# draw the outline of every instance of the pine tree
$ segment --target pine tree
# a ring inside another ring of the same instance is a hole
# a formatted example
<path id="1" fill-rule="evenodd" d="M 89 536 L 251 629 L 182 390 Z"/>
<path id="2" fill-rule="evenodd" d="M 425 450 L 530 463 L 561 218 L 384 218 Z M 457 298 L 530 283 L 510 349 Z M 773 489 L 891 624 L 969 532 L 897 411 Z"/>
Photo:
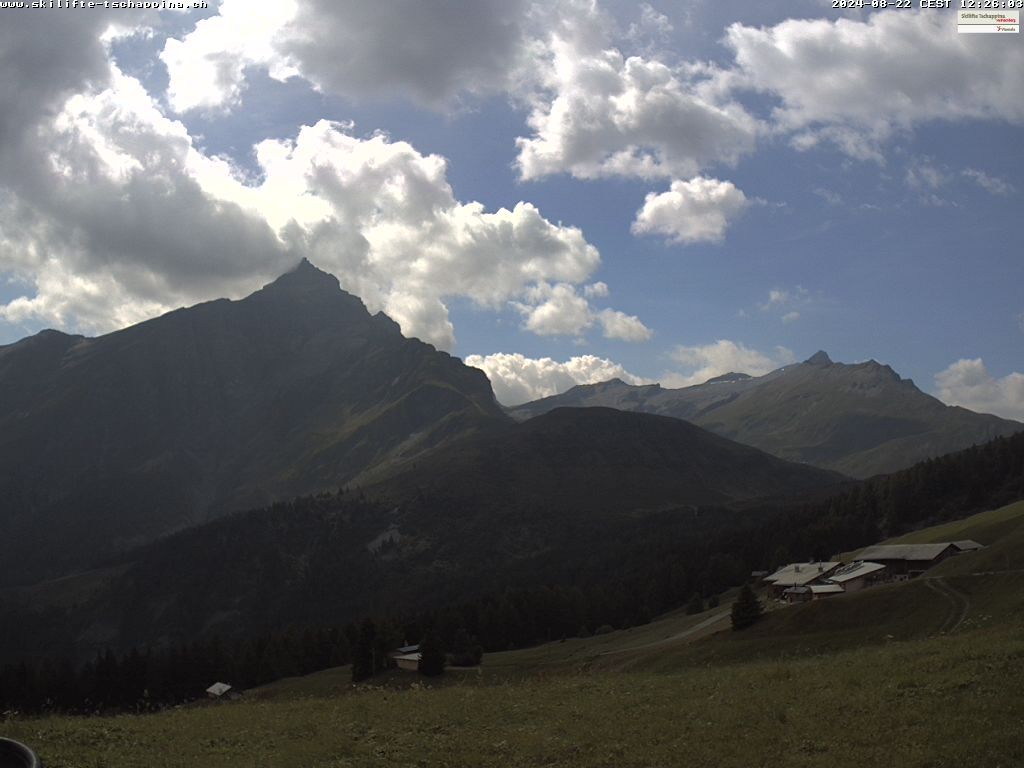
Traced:
<path id="1" fill-rule="evenodd" d="M 436 634 L 432 629 L 426 632 L 420 643 L 420 658 L 417 671 L 426 676 L 437 676 L 443 674 L 446 661 L 446 655 Z"/>
<path id="2" fill-rule="evenodd" d="M 460 627 L 456 632 L 451 646 L 452 654 L 452 663 L 457 666 L 463 666 L 467 667 L 478 666 L 481 662 L 483 653 L 482 648 L 475 638 L 471 637 L 464 627 Z"/>
<path id="3" fill-rule="evenodd" d="M 731 618 L 733 630 L 740 630 L 750 626 L 757 622 L 762 614 L 762 605 L 754 593 L 749 583 L 745 583 L 741 589 L 736 602 L 732 605 Z"/>
<path id="4" fill-rule="evenodd" d="M 359 633 L 352 664 L 352 682 L 359 682 L 372 676 L 377 670 L 376 648 L 377 634 L 375 625 L 368 617 L 360 627 Z"/>

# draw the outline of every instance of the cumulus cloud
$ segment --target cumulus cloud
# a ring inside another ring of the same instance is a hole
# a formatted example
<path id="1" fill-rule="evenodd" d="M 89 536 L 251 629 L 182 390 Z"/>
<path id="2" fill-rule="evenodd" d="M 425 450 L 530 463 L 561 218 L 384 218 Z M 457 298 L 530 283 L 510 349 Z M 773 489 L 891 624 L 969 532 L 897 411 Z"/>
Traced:
<path id="1" fill-rule="evenodd" d="M 565 283 L 552 285 L 542 282 L 522 292 L 525 300 L 512 302 L 513 306 L 523 315 L 525 329 L 542 336 L 569 336 L 580 337 L 587 329 L 600 324 L 605 338 L 634 342 L 647 341 L 653 333 L 636 317 L 613 309 L 594 310 L 587 298 L 607 296 L 608 290 L 607 285 L 600 282 L 585 287 L 582 297 L 577 291 L 575 286 Z"/>
<path id="2" fill-rule="evenodd" d="M 524 180 L 565 172 L 584 179 L 612 176 L 629 176 L 649 179 L 693 176 L 705 166 L 714 163 L 734 163 L 753 147 L 759 124 L 735 101 L 717 99 L 712 91 L 705 88 L 701 74 L 671 67 L 656 59 L 624 55 L 615 47 L 605 47 L 557 32 L 548 40 L 548 63 L 538 66 L 540 85 L 527 120 L 533 135 L 517 138 L 519 172 Z"/>
<path id="3" fill-rule="evenodd" d="M 470 3 L 444 1 L 426 4 L 417 0 L 397 0 L 385 3 L 356 0 L 340 3 L 325 0 L 223 0 L 216 15 L 197 24 L 194 30 L 181 38 L 168 40 L 161 56 L 169 72 L 168 100 L 177 111 L 201 107 L 227 108 L 238 102 L 244 89 L 247 67 L 263 67 L 275 80 L 300 75 L 321 90 L 353 98 L 393 98 L 397 94 L 431 107 L 446 107 L 462 94 L 488 93 L 510 87 L 527 49 L 525 28 L 530 7 L 525 0 L 480 0 Z"/>
<path id="4" fill-rule="evenodd" d="M 756 377 L 796 361 L 793 352 L 785 347 L 776 347 L 772 354 L 767 354 L 730 340 L 719 340 L 711 344 L 694 346 L 677 346 L 670 355 L 671 359 L 682 367 L 681 371 L 668 372 L 661 377 L 661 383 L 671 387 L 684 387 L 704 383 L 709 379 L 729 373 L 745 373 Z"/>
<path id="5" fill-rule="evenodd" d="M 733 163 L 752 147 L 758 123 L 736 101 L 718 98 L 702 66 L 672 67 L 654 55 L 626 56 L 611 42 L 613 25 L 595 3 L 579 0 L 540 3 L 527 0 L 424 3 L 412 0 L 384 3 L 360 1 L 337 3 L 326 0 L 224 0 L 215 16 L 201 21 L 187 35 L 167 41 L 161 56 L 169 74 L 168 101 L 175 110 L 229 108 L 240 100 L 250 68 L 262 68 L 278 81 L 298 74 L 319 90 L 354 98 L 405 98 L 433 108 L 451 108 L 463 95 L 507 94 L 516 104 L 528 106 L 531 135 L 519 138 L 518 166 L 524 180 L 565 171 L 583 179 L 612 175 L 652 177 L 692 176 L 708 163 Z M 667 17 L 643 3 L 637 22 L 625 33 L 625 38 L 650 50 L 672 29 Z"/>
<path id="6" fill-rule="evenodd" d="M 737 23 L 728 28 L 725 41 L 735 54 L 735 66 L 722 76 L 731 89 L 749 89 L 772 94 L 782 102 L 771 114 L 776 130 L 791 134 L 797 147 L 806 148 L 827 140 L 854 157 L 881 159 L 879 144 L 895 132 L 930 120 L 1000 119 L 1019 124 L 1024 121 L 1024 103 L 1019 98 L 1018 75 L 1024 63 L 1024 50 L 1018 45 L 1000 45 L 997 54 L 982 36 L 959 34 L 947 14 L 927 11 L 885 11 L 871 14 L 865 21 L 843 18 L 835 20 L 788 20 L 772 27 L 756 28 Z"/>
<path id="7" fill-rule="evenodd" d="M 482 369 L 491 381 L 498 401 L 507 406 L 518 405 L 529 401 L 562 393 L 575 385 L 596 383 L 618 378 L 630 384 L 644 384 L 650 382 L 626 371 L 622 366 L 607 359 L 589 355 L 573 357 L 564 362 L 558 362 L 550 358 L 533 359 L 520 354 L 497 353 L 485 356 L 471 355 L 465 358 L 465 364 Z"/>
<path id="8" fill-rule="evenodd" d="M 69 97 L 53 121 L 36 129 L 41 148 L 31 159 L 36 163 L 19 177 L 10 179 L 4 205 L 0 205 L 0 236 L 4 245 L 0 266 L 34 282 L 35 295 L 19 297 L 0 311 L 6 319 L 21 322 L 35 320 L 87 330 L 108 330 L 213 292 L 230 292 L 240 271 L 264 276 L 292 260 L 268 224 L 234 203 L 208 194 L 201 183 L 215 168 L 195 150 L 183 125 L 164 118 L 139 82 L 110 67 L 108 88 Z"/>
<path id="9" fill-rule="evenodd" d="M 632 226 L 633 234 L 655 234 L 662 235 L 677 243 L 719 242 L 724 238 L 727 227 L 750 205 L 743 192 L 730 182 L 702 177 L 698 177 L 687 181 L 674 180 L 669 190 L 662 193 L 651 193 L 647 195 L 643 206 L 638 212 Z"/>
<path id="10" fill-rule="evenodd" d="M 244 85 L 246 67 L 264 65 L 273 79 L 284 80 L 299 73 L 295 62 L 275 48 L 275 41 L 287 24 L 295 19 L 299 6 L 295 0 L 222 0 L 216 15 L 199 21 L 191 32 L 180 39 L 168 38 L 160 57 L 167 69 L 169 78 L 167 97 L 172 108 L 180 112 L 197 108 L 226 108 L 234 105 L 240 100 Z"/>
<path id="11" fill-rule="evenodd" d="M 634 342 L 648 341 L 654 333 L 648 328 L 637 317 L 615 310 L 605 309 L 597 313 L 597 319 L 602 327 L 605 338 Z"/>
<path id="12" fill-rule="evenodd" d="M 527 291 L 526 296 L 533 304 L 517 302 L 515 306 L 524 315 L 524 327 L 539 335 L 568 335 L 577 336 L 593 324 L 593 314 L 587 300 L 576 292 L 574 286 L 563 283 L 554 285 L 542 284 Z"/>
<path id="13" fill-rule="evenodd" d="M 608 294 L 606 284 L 592 284 L 578 292 L 600 263 L 600 255 L 577 228 L 552 224 L 528 201 L 490 212 L 479 202 L 459 202 L 447 180 L 447 161 L 380 133 L 360 139 L 351 135 L 351 125 L 326 121 L 301 128 L 293 140 L 266 140 L 254 147 L 258 173 L 246 174 L 228 160 L 203 154 L 181 122 L 168 118 L 139 82 L 108 62 L 101 76 L 52 108 L 55 114 L 34 126 L 35 151 L 17 156 L 25 173 L 8 174 L 0 205 L 0 271 L 11 272 L 29 284 L 29 290 L 0 309 L 5 320 L 22 323 L 34 321 L 90 332 L 109 330 L 177 306 L 222 295 L 239 296 L 289 267 L 302 255 L 339 276 L 345 287 L 394 317 L 406 332 L 450 350 L 455 340 L 445 300 L 461 296 L 496 312 L 513 300 L 527 312 L 527 328 L 538 333 L 580 333 L 598 324 L 607 336 L 638 340 L 646 330 L 636 317 L 593 308 L 588 301 Z"/>
<path id="14" fill-rule="evenodd" d="M 1024 420 L 1024 373 L 1014 372 L 1000 378 L 992 377 L 981 358 L 958 360 L 935 376 L 938 397 L 948 404 L 961 406 L 975 411 L 994 414 L 1009 419 Z"/>
<path id="15" fill-rule="evenodd" d="M 61 13 L 43 12 L 21 13 L 16 22 L 6 17 L 0 28 L 0 62 L 5 76 L 0 79 L 0 159 L 8 161 L 17 156 L 32 140 L 31 131 L 45 114 L 51 115 L 66 98 L 91 82 L 105 82 L 108 74 L 107 55 L 100 36 L 112 19 L 112 14 L 104 9 L 95 9 L 86 13 Z"/>
<path id="16" fill-rule="evenodd" d="M 247 70 L 260 67 L 279 80 L 298 74 L 322 91 L 353 98 L 405 98 L 437 109 L 456 106 L 462 97 L 502 93 L 527 111 L 528 134 L 517 139 L 519 173 L 526 180 L 565 172 L 577 177 L 689 178 L 714 165 L 733 164 L 766 132 L 785 135 L 800 149 L 828 141 L 854 157 L 880 159 L 883 140 L 924 121 L 987 118 L 1024 122 L 1024 107 L 1015 96 L 1016 75 L 1024 61 L 1020 47 L 958 34 L 944 13 L 883 11 L 862 19 L 792 19 L 768 28 L 731 24 L 724 39 L 734 59 L 719 66 L 698 62 L 671 63 L 662 50 L 672 22 L 648 4 L 640 4 L 637 22 L 620 31 L 595 2 L 580 0 L 541 3 L 530 0 L 423 3 L 411 0 L 390 3 L 277 0 L 224 0 L 216 14 L 179 39 L 168 40 L 162 55 L 169 74 L 168 100 L 176 110 L 232 106 L 243 92 Z M 745 93 L 766 94 L 780 102 L 766 121 L 756 119 L 740 102 Z M 642 50 L 637 56 L 623 53 L 624 44 Z M 998 56 L 991 56 L 991 43 L 1002 44 Z M 946 61 L 948 71 L 932 64 Z"/>

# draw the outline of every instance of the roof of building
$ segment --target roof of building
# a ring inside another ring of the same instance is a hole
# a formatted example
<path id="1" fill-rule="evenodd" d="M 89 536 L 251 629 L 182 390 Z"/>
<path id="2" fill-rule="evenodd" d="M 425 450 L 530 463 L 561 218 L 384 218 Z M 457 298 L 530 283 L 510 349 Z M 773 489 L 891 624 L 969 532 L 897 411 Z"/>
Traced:
<path id="1" fill-rule="evenodd" d="M 395 661 L 401 661 L 405 660 L 418 662 L 421 658 L 421 654 L 417 652 L 418 653 L 413 653 L 396 655 L 392 657 Z"/>
<path id="2" fill-rule="evenodd" d="M 413 644 L 407 645 L 397 648 L 393 653 L 398 654 L 408 654 L 413 653 L 419 650 L 420 646 L 419 644 Z"/>
<path id="3" fill-rule="evenodd" d="M 824 577 L 840 565 L 839 562 L 811 562 L 807 563 L 792 563 L 777 570 L 765 579 L 777 586 L 800 586 L 816 579 Z"/>
<path id="4" fill-rule="evenodd" d="M 218 697 L 222 696 L 227 692 L 232 689 L 231 685 L 221 682 L 217 682 L 206 689 L 206 692 L 211 695 Z"/>
<path id="5" fill-rule="evenodd" d="M 973 540 L 961 540 L 952 542 L 955 547 L 962 551 L 969 551 L 982 549 L 985 545 L 982 544 Z"/>
<path id="6" fill-rule="evenodd" d="M 829 581 L 841 584 L 867 575 L 885 569 L 885 565 L 873 562 L 860 561 L 844 565 L 831 573 L 828 577 Z"/>
<path id="7" fill-rule="evenodd" d="M 892 560 L 921 561 L 932 561 L 954 545 L 948 542 L 943 543 L 916 544 L 875 545 L 862 550 L 859 555 L 860 559 L 865 561 Z"/>
<path id="8" fill-rule="evenodd" d="M 812 594 L 839 594 L 845 592 L 842 586 L 838 584 L 813 584 L 808 587 Z"/>

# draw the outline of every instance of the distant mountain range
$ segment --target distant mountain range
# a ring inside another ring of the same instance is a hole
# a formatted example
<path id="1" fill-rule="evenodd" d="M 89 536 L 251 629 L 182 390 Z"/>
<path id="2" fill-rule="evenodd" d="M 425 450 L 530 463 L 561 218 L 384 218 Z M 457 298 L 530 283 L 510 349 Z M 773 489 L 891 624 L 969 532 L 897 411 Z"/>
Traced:
<path id="1" fill-rule="evenodd" d="M 872 361 L 856 364 L 834 363 L 825 352 L 819 352 L 802 363 L 790 365 L 756 378 L 734 372 L 695 386 L 670 390 L 657 385 L 633 386 L 616 379 L 598 384 L 577 386 L 564 393 L 508 409 L 513 418 L 523 421 L 560 407 L 606 407 L 682 418 L 730 440 L 753 446 L 783 459 L 829 469 L 860 478 L 897 471 L 917 462 L 1024 430 L 1024 424 L 947 405 L 920 391 L 911 380 L 903 379 L 888 366 Z"/>
<path id="2" fill-rule="evenodd" d="M 380 468 L 496 422 L 506 421 L 484 374 L 418 340 L 403 338 L 398 325 L 384 314 L 371 315 L 359 299 L 339 289 L 338 281 L 304 260 L 297 268 L 241 301 L 219 300 L 188 308 L 95 339 L 47 331 L 0 349 L 0 583 L 23 582 L 85 564 L 99 555 L 114 552 L 224 513 L 345 484 L 369 468 Z"/>
<path id="3" fill-rule="evenodd" d="M 518 426 L 496 402 L 486 375 L 427 344 L 403 337 L 397 324 L 382 313 L 371 315 L 359 299 L 341 290 L 336 279 L 306 262 L 241 301 L 219 300 L 183 309 L 96 339 L 47 331 L 0 349 L 0 585 L 24 584 L 80 570 L 178 530 L 194 527 L 230 512 L 349 486 L 402 506 L 424 493 L 474 511 L 466 525 L 511 527 L 522 510 L 557 510 L 556 519 L 643 513 L 689 505 L 728 505 L 765 496 L 794 496 L 833 485 L 842 479 L 827 469 L 859 477 L 890 470 L 1023 428 L 1016 423 L 944 406 L 878 363 L 834 365 L 824 353 L 758 378 L 735 374 L 682 390 L 630 386 L 618 381 L 583 387 L 511 410 L 518 421 L 545 414 Z"/>
<path id="4" fill-rule="evenodd" d="M 944 406 L 878 363 L 834 365 L 824 353 L 756 379 L 736 373 L 683 390 L 628 386 L 619 380 L 585 387 L 504 412 L 482 372 L 403 334 L 385 314 L 372 315 L 331 276 L 305 263 L 243 300 L 208 302 L 94 339 L 48 331 L 0 349 L 0 589 L 0 614 L 16 606 L 20 617 L 0 643 L 7 654 L 33 654 L 43 641 L 76 654 L 101 646 L 185 640 L 210 631 L 242 633 L 438 608 L 522 585 L 615 583 L 622 568 L 644 584 L 683 556 L 690 583 L 726 586 L 750 573 L 735 553 L 746 546 L 730 532 L 741 523 L 753 531 L 767 509 L 805 508 L 850 481 L 838 472 L 865 476 L 1020 429 L 1023 425 Z M 778 540 L 809 549 L 834 520 L 782 530 Z M 860 536 L 877 521 L 857 518 L 840 524 L 842 536 Z M 870 514 L 897 521 L 897 511 L 876 509 Z"/>

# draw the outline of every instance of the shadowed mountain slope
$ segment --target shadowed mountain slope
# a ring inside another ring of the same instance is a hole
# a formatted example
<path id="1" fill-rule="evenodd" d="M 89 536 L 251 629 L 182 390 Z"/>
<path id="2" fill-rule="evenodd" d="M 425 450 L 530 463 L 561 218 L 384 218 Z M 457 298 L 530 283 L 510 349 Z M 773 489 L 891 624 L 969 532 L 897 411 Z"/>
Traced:
<path id="1" fill-rule="evenodd" d="M 479 508 L 543 507 L 602 512 L 648 511 L 683 505 L 720 505 L 762 497 L 801 494 L 841 483 L 842 475 L 784 461 L 758 450 L 727 440 L 682 420 L 605 408 L 559 408 L 524 423 L 474 435 L 447 446 L 393 474 L 378 490 L 398 497 L 413 490 L 471 499 Z"/>
<path id="2" fill-rule="evenodd" d="M 375 485 L 275 504 L 264 510 L 236 514 L 180 532 L 127 554 L 122 569 L 106 574 L 107 582 L 92 591 L 90 608 L 74 615 L 86 627 L 77 642 L 120 645 L 181 640 L 211 632 L 263 632 L 274 627 L 353 621 L 366 614 L 408 614 L 518 587 L 565 582 L 592 568 L 619 567 L 631 541 L 684 530 L 693 541 L 722 530 L 739 514 L 726 505 L 771 495 L 825 492 L 844 481 L 832 472 L 792 464 L 726 440 L 679 420 L 607 409 L 561 409 L 524 424 L 512 423 L 461 439 L 410 462 L 404 470 Z"/>
<path id="3" fill-rule="evenodd" d="M 396 323 L 383 314 L 371 315 L 359 299 L 341 290 L 336 279 L 304 261 L 295 269 L 241 301 L 218 300 L 178 311 L 92 340 L 48 331 L 0 349 L 0 584 L 48 575 L 221 513 L 344 484 L 371 467 L 383 467 L 492 422 L 505 422 L 485 375 L 425 343 L 403 337 Z"/>
<path id="4" fill-rule="evenodd" d="M 919 390 L 911 380 L 903 379 L 889 367 L 873 361 L 856 364 L 833 363 L 823 351 L 802 363 L 786 366 L 758 378 L 732 373 L 697 386 L 668 390 L 657 385 L 633 386 L 616 379 L 599 384 L 578 386 L 564 393 L 510 409 L 511 416 L 522 421 L 562 406 L 599 406 L 658 414 L 686 420 L 732 440 L 764 450 L 781 458 L 834 470 L 856 478 L 897 471 L 925 459 L 949 453 L 1024 429 L 1024 424 L 947 405 Z"/>

